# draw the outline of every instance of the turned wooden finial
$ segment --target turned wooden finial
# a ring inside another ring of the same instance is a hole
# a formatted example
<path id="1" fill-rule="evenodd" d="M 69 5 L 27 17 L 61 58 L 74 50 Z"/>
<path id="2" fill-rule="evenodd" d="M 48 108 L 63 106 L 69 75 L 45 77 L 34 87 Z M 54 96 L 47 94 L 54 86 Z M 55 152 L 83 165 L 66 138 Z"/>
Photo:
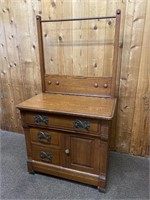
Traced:
<path id="1" fill-rule="evenodd" d="M 39 20 L 41 20 L 41 16 L 40 15 L 36 15 L 36 19 Z"/>
<path id="2" fill-rule="evenodd" d="M 121 10 L 119 9 L 117 9 L 116 12 L 117 15 L 121 14 Z"/>

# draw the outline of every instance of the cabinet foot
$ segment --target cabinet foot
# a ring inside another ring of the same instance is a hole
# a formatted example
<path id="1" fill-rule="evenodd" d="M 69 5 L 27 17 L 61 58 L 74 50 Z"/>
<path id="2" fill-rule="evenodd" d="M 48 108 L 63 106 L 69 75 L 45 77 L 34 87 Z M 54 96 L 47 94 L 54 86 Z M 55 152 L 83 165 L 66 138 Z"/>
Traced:
<path id="1" fill-rule="evenodd" d="M 106 188 L 102 188 L 98 186 L 97 189 L 100 191 L 98 192 L 106 193 Z"/>
<path id="2" fill-rule="evenodd" d="M 29 171 L 29 175 L 30 174 L 34 175 L 35 173 L 35 171 L 31 170 L 33 171 Z"/>
<path id="3" fill-rule="evenodd" d="M 29 173 L 31 174 L 35 174 L 34 170 L 33 169 L 31 160 L 28 160 L 27 163 L 27 168 Z"/>

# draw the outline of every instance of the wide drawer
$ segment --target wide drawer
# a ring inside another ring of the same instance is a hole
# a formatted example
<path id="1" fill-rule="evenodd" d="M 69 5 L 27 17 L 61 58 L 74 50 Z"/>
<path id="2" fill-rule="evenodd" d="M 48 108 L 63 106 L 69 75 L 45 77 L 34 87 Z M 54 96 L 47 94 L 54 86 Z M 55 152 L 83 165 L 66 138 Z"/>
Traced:
<path id="1" fill-rule="evenodd" d="M 32 159 L 38 161 L 45 162 L 57 165 L 61 165 L 61 151 L 60 149 L 50 148 L 45 147 L 41 146 L 35 145 L 32 144 Z"/>
<path id="2" fill-rule="evenodd" d="M 76 131 L 83 132 L 88 133 L 88 132 L 96 134 L 98 134 L 100 129 L 100 125 L 99 120 L 95 119 L 88 118 L 84 117 L 77 117 L 65 115 L 58 115 L 45 113 L 31 112 L 27 112 L 24 117 L 25 123 L 31 124 L 35 126 L 39 126 L 53 128 L 64 130 L 68 130 L 78 132 Z"/>
<path id="3" fill-rule="evenodd" d="M 51 145 L 60 146 L 61 136 L 61 134 L 56 131 L 45 129 L 34 128 L 30 128 L 31 140 L 32 142 L 36 142 L 47 145 Z"/>

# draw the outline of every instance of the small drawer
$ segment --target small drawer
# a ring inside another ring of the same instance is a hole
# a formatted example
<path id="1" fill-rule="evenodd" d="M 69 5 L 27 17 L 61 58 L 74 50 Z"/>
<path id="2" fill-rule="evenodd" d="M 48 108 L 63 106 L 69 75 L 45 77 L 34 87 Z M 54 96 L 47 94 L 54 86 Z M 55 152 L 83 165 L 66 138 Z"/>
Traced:
<path id="1" fill-rule="evenodd" d="M 99 134 L 100 127 L 100 123 L 99 120 L 95 119 L 88 118 L 84 117 L 79 117 L 64 115 L 59 115 L 43 113 L 26 113 L 25 121 L 29 124 L 33 124 L 35 126 L 39 126 L 53 128 L 64 130 L 68 130 L 78 132 L 88 133 Z"/>
<path id="2" fill-rule="evenodd" d="M 50 148 L 42 147 L 37 145 L 33 145 L 32 143 L 32 159 L 38 161 L 45 162 L 57 165 L 61 165 L 61 159 L 60 161 L 61 156 L 60 155 L 60 150 L 58 149 Z"/>
<path id="3" fill-rule="evenodd" d="M 52 130 L 42 129 L 34 128 L 30 128 L 31 138 L 32 142 L 38 142 L 40 143 L 54 145 L 59 146 L 60 144 L 60 140 L 61 134 L 60 134 L 57 132 Z"/>

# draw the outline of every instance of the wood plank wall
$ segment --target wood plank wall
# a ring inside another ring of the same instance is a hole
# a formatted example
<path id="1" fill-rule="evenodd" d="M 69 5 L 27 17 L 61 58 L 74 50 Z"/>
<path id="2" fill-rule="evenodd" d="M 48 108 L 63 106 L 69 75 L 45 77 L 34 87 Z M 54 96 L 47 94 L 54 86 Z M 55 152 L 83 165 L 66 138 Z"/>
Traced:
<path id="1" fill-rule="evenodd" d="M 111 149 L 120 152 L 137 155 L 144 156 L 148 155 L 148 149 L 149 99 L 149 86 L 150 48 L 150 0 L 0 0 L 0 63 L 1 85 L 1 105 L 0 112 L 1 128 L 5 130 L 13 131 L 22 133 L 19 111 L 15 107 L 15 105 L 41 92 L 41 86 L 36 25 L 36 14 L 40 15 L 45 19 L 49 18 L 53 19 L 60 18 L 85 17 L 91 17 L 101 15 L 113 15 L 118 7 L 122 12 L 120 41 L 123 42 L 123 49 L 120 48 L 118 65 L 121 66 L 120 74 L 119 97 L 118 107 L 112 134 L 111 139 Z M 109 73 L 109 68 L 103 66 L 108 66 L 108 61 L 111 61 L 112 49 L 107 45 L 101 46 L 99 52 L 96 48 L 93 51 L 80 44 L 80 51 L 74 46 L 59 48 L 56 44 L 50 52 L 46 51 L 46 56 L 51 55 L 50 64 L 51 62 L 51 73 L 58 73 L 63 74 L 97 76 L 102 74 Z M 105 29 L 98 29 L 94 32 L 90 31 L 86 32 L 86 23 L 69 23 L 65 25 L 57 26 L 57 31 L 59 36 L 70 41 L 73 39 L 79 41 L 81 37 L 85 42 L 89 36 L 93 39 L 103 39 L 111 37 L 111 25 L 108 33 L 108 28 L 105 24 Z M 47 26 L 44 29 L 45 41 L 49 39 Z M 66 26 L 73 31 L 69 32 L 65 30 Z M 53 31 L 51 37 L 57 37 Z M 56 25 L 53 24 L 53 29 L 56 30 Z M 64 28 L 64 32 L 60 31 L 60 28 Z M 89 26 L 94 27 L 94 22 Z M 84 56 L 79 55 L 81 51 Z M 97 62 L 105 64 L 97 64 Z M 69 58 L 73 58 L 73 66 L 72 59 Z"/>

